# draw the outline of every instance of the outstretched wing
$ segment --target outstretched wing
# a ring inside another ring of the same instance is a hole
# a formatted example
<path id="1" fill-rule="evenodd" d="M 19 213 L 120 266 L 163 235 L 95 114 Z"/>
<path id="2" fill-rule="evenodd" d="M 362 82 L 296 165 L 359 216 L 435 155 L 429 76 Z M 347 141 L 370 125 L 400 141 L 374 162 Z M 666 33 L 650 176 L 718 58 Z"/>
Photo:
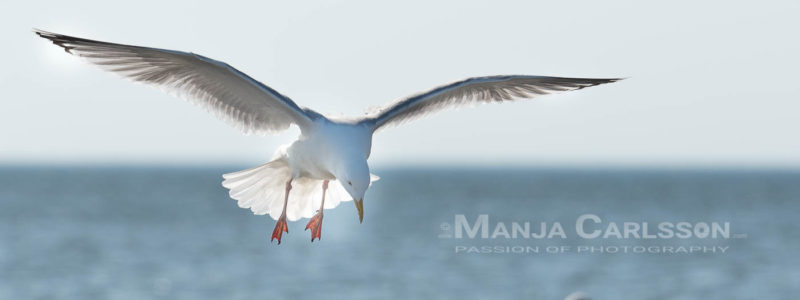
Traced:
<path id="1" fill-rule="evenodd" d="M 90 62 L 105 69 L 122 75 L 135 81 L 153 85 L 175 93 L 213 113 L 217 117 L 247 134 L 263 135 L 287 129 L 292 123 L 296 124 L 303 130 L 307 129 L 318 114 L 308 109 L 300 107 L 290 99 L 225 63 L 192 53 L 103 42 L 69 36 L 38 30 L 33 30 L 37 35 L 51 41 L 69 53 L 86 59 Z"/>
<path id="2" fill-rule="evenodd" d="M 621 79 L 605 79 L 571 78 L 517 75 L 507 75 L 469 78 L 432 89 L 428 91 L 395 101 L 385 106 L 361 121 L 372 123 L 375 130 L 388 125 L 398 125 L 441 110 L 480 103 L 511 101 L 519 99 L 532 98 L 536 96 L 566 91 L 576 90 L 597 85 L 617 81 Z"/>

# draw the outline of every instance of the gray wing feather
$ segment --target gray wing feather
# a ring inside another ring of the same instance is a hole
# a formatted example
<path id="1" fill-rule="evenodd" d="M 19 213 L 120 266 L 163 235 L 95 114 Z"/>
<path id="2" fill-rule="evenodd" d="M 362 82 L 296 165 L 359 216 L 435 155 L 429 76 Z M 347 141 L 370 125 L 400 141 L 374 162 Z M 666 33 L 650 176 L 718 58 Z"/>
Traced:
<path id="1" fill-rule="evenodd" d="M 397 100 L 370 114 L 362 122 L 372 123 L 376 131 L 385 126 L 398 125 L 445 109 L 480 103 L 502 102 L 535 97 L 541 95 L 581 89 L 587 87 L 618 81 L 619 79 L 568 78 L 539 76 L 515 75 L 500 76 L 474 77 L 444 85 L 409 97 Z"/>
<path id="2" fill-rule="evenodd" d="M 86 59 L 90 62 L 112 72 L 117 73 L 134 81 L 155 85 L 206 109 L 222 120 L 247 134 L 262 135 L 281 131 L 286 129 L 293 123 L 298 125 L 302 130 L 306 129 L 319 114 L 308 109 L 300 107 L 290 99 L 225 63 L 192 53 L 169 50 L 110 43 L 74 37 L 38 30 L 33 30 L 37 35 L 51 41 L 69 53 Z"/>

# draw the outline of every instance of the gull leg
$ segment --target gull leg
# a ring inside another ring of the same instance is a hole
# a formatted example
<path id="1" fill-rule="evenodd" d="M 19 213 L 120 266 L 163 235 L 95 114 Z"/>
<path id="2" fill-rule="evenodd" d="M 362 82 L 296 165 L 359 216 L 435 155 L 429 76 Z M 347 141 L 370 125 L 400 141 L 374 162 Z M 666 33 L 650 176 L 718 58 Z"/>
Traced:
<path id="1" fill-rule="evenodd" d="M 313 242 L 315 238 L 319 240 L 321 239 L 321 226 L 323 218 L 323 214 L 325 197 L 326 189 L 327 191 L 329 181 L 324 179 L 322 189 L 322 201 L 319 209 L 306 225 L 305 230 L 311 229 L 311 241 Z"/>
<path id="2" fill-rule="evenodd" d="M 273 231 L 271 241 L 277 239 L 279 244 L 281 243 L 281 239 L 283 232 L 288 233 L 288 227 L 286 219 L 286 213 L 289 195 L 289 193 L 292 187 L 291 184 L 292 178 L 286 182 L 285 193 L 285 198 L 283 208 L 281 215 L 277 221 L 276 225 Z"/>

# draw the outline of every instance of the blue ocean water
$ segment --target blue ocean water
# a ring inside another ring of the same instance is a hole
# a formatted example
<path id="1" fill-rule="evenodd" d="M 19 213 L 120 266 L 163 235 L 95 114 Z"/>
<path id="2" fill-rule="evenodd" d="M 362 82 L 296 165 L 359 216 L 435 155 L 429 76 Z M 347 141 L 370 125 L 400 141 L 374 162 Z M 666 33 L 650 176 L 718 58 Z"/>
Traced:
<path id="1" fill-rule="evenodd" d="M 500 299 L 504 298 L 561 299 L 578 290 L 597 299 L 795 299 L 800 285 L 800 228 L 797 221 L 800 210 L 800 172 L 741 170 L 736 171 L 559 169 L 379 169 L 374 172 L 382 177 L 366 194 L 364 223 L 359 225 L 354 204 L 347 202 L 325 214 L 321 241 L 312 243 L 304 221 L 290 223 L 282 245 L 270 244 L 269 236 L 275 221 L 239 208 L 220 185 L 220 175 L 241 167 L 186 168 L 166 167 L 55 167 L 0 167 L 0 299 L 179 299 L 328 298 L 351 299 L 400 298 Z M 652 228 L 661 222 L 729 222 L 730 238 L 642 239 L 633 238 L 585 239 L 575 235 L 576 218 L 591 213 L 603 220 L 589 229 L 604 229 L 608 223 L 647 222 Z M 550 230 L 556 222 L 563 226 L 566 238 L 508 238 L 501 232 L 493 238 L 455 238 L 456 215 L 463 215 L 473 227 L 480 214 L 489 216 L 489 233 L 494 234 L 499 221 L 508 226 L 528 222 L 535 233 L 544 221 Z M 577 251 L 586 245 L 606 249 L 638 246 L 659 251 L 640 253 L 589 253 Z M 727 247 L 725 252 L 665 253 L 662 247 Z M 569 249 L 548 253 L 546 249 Z"/>

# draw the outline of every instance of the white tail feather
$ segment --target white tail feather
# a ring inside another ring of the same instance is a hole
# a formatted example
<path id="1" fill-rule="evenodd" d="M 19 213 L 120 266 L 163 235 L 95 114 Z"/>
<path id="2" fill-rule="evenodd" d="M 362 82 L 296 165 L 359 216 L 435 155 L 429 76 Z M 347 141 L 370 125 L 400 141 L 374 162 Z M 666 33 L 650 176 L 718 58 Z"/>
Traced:
<path id="1" fill-rule="evenodd" d="M 277 159 L 257 167 L 232 173 L 224 174 L 222 185 L 229 190 L 230 197 L 238 201 L 240 207 L 250 209 L 254 214 L 259 215 L 269 214 L 273 219 L 279 219 L 282 210 L 285 193 L 285 184 L 291 177 L 290 167 L 283 159 Z M 303 218 L 311 218 L 319 207 L 322 196 L 322 180 L 300 177 L 293 180 L 287 207 L 287 219 L 293 221 Z M 341 184 L 335 180 L 331 180 L 326 192 L 325 209 L 335 208 L 339 203 L 352 200 Z M 379 179 L 376 175 L 371 174 L 371 182 Z"/>

